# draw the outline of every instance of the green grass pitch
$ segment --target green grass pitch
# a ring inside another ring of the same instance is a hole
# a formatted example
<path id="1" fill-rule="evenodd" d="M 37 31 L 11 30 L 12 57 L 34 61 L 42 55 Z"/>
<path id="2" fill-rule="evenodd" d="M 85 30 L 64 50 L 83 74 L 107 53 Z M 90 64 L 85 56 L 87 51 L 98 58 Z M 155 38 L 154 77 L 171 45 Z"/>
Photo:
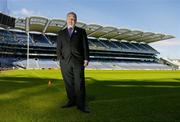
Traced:
<path id="1" fill-rule="evenodd" d="M 115 71 L 99 70 L 86 70 L 85 74 L 86 78 L 86 84 L 87 102 L 92 113 L 86 114 L 81 112 L 76 109 L 76 107 L 65 109 L 60 108 L 67 100 L 63 81 L 60 70 L 13 70 L 11 71 L 4 71 L 0 73 L 0 122 L 117 122 L 180 122 L 180 71 L 135 71 L 119 70 Z M 53 82 L 52 86 L 48 88 L 48 80 L 52 80 Z"/>

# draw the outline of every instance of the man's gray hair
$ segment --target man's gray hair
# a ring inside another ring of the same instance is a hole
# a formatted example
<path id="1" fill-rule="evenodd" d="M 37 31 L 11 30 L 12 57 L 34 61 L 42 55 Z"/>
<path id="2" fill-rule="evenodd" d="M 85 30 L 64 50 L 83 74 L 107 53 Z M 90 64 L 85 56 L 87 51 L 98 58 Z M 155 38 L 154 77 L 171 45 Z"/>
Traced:
<path id="1" fill-rule="evenodd" d="M 70 12 L 68 13 L 67 14 L 67 18 L 69 15 L 73 15 L 76 21 L 77 21 L 77 16 L 75 12 Z"/>

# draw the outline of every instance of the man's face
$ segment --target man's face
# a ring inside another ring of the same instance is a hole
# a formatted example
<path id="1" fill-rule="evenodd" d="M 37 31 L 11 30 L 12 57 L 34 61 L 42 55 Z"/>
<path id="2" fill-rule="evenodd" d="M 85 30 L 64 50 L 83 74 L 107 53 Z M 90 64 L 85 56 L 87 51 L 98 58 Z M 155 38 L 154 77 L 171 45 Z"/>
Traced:
<path id="1" fill-rule="evenodd" d="M 67 17 L 66 23 L 67 21 L 67 26 L 69 26 L 74 27 L 76 23 L 76 19 L 73 14 L 69 14 Z"/>

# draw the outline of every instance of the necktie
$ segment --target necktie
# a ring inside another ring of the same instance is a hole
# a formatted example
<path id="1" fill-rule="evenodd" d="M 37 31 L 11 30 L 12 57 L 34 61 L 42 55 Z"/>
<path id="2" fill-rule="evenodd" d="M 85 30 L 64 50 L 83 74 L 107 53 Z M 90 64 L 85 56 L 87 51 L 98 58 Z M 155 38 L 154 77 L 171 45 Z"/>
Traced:
<path id="1" fill-rule="evenodd" d="M 71 27 L 68 28 L 69 35 L 71 38 L 73 28 Z"/>

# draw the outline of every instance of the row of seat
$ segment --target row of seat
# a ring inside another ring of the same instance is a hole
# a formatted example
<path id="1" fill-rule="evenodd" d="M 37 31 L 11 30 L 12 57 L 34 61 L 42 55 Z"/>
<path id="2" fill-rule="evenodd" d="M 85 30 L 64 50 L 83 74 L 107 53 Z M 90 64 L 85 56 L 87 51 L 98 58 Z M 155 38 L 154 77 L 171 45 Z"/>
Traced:
<path id="1" fill-rule="evenodd" d="M 147 62 L 143 61 L 139 62 L 135 61 L 134 62 L 130 61 L 102 61 L 98 60 L 100 61 L 90 61 L 89 65 L 88 65 L 87 69 L 109 69 L 113 70 L 120 69 L 130 69 L 130 70 L 134 69 L 135 70 L 142 69 L 160 70 L 169 70 L 173 68 L 164 64 L 161 64 L 157 62 Z M 58 61 L 54 61 L 49 59 L 50 60 L 44 59 L 29 59 L 29 68 L 35 69 L 44 68 L 61 68 L 59 67 L 59 63 Z M 27 60 L 23 59 L 25 60 L 18 61 L 13 63 L 15 66 L 20 67 L 24 67 L 24 69 L 27 65 Z"/>
<path id="2" fill-rule="evenodd" d="M 113 50 L 131 52 L 148 53 L 154 53 L 154 54 L 158 53 L 157 51 L 147 44 L 134 43 L 115 41 L 93 39 L 89 38 L 88 40 L 90 49 L 94 49 L 109 50 Z M 9 43 L 16 43 L 26 45 L 27 43 L 27 38 L 28 38 L 26 33 L 22 32 L 12 31 L 4 30 L 0 30 L 0 41 L 1 41 Z M 32 45 L 50 47 L 56 47 L 57 40 L 57 36 L 53 35 L 41 35 L 43 34 L 30 33 L 29 44 Z"/>

